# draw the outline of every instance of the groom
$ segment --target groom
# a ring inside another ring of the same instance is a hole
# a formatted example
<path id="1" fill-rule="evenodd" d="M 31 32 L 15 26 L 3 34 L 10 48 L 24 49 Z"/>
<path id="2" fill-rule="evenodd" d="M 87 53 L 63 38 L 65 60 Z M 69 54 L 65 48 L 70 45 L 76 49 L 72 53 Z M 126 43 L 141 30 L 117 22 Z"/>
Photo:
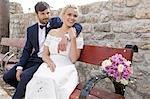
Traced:
<path id="1" fill-rule="evenodd" d="M 19 62 L 18 62 L 14 67 L 4 74 L 3 78 L 5 82 L 16 88 L 16 91 L 12 99 L 21 99 L 24 97 L 25 93 L 26 86 L 27 84 L 31 79 L 33 75 L 36 71 L 43 61 L 42 60 L 43 45 L 45 38 L 50 30 L 52 29 L 61 27 L 62 23 L 62 22 L 59 17 L 57 17 L 49 19 L 50 9 L 49 10 L 49 5 L 45 2 L 38 2 L 35 6 L 35 11 L 38 18 L 39 22 L 27 28 L 27 38 L 23 51 L 22 55 Z M 58 50 L 64 51 L 66 49 L 67 37 L 68 36 L 64 36 L 59 44 Z M 78 36 L 82 29 L 81 25 L 76 23 L 73 27 L 75 27 L 76 31 Z"/>

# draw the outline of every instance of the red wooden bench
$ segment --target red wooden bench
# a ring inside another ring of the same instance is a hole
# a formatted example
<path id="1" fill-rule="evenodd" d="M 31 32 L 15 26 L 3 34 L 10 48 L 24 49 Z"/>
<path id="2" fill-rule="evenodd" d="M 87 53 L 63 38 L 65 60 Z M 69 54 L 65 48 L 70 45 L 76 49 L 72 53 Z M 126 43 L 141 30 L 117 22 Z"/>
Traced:
<path id="1" fill-rule="evenodd" d="M 125 48 L 115 48 L 100 46 L 86 45 L 85 44 L 83 49 L 82 49 L 80 57 L 78 61 L 99 66 L 100 66 L 101 62 L 107 58 L 117 53 L 121 54 L 128 60 L 132 61 L 133 51 L 133 46 L 126 46 L 131 48 L 132 48 L 132 49 Z M 88 90 L 87 89 L 86 95 L 82 94 L 84 95 L 80 94 L 84 92 L 82 91 L 86 91 L 86 87 L 82 87 L 84 86 L 80 83 L 73 92 L 70 96 L 70 99 L 121 99 L 125 99 L 123 95 L 124 94 L 124 90 L 119 88 L 120 85 L 114 83 L 115 91 L 117 92 L 110 92 L 103 90 L 100 88 L 92 88 L 92 86 L 87 87 L 92 89 Z M 2 38 L 1 45 L 12 46 L 19 48 L 23 48 L 23 39 L 19 39 L 15 38 L 16 39 L 8 38 Z M 8 61 L 6 62 L 3 61 L 4 63 L 8 63 L 8 64 L 12 62 L 15 63 L 17 63 L 18 60 L 11 60 L 11 58 L 6 60 Z M 5 68 L 7 67 L 7 64 L 4 65 L 6 66 L 2 66 Z M 96 77 L 94 78 L 92 78 L 91 81 L 94 79 L 98 79 Z M 121 86 L 124 88 L 125 88 L 125 86 Z M 92 83 L 93 85 L 93 82 Z M 80 95 L 80 98 L 79 97 Z"/>

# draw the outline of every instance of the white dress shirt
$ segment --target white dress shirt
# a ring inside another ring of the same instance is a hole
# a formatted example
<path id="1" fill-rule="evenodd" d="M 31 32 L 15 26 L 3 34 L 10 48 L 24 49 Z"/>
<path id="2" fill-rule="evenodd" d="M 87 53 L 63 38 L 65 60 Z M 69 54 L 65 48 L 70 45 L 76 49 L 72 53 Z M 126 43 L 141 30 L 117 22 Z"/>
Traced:
<path id="1" fill-rule="evenodd" d="M 40 27 L 40 25 L 43 25 L 40 23 L 38 23 L 39 25 L 38 29 L 39 28 L 38 34 L 39 40 L 39 48 L 38 57 L 42 57 L 43 50 L 44 48 L 44 44 L 46 33 L 46 28 L 45 26 L 42 30 Z"/>

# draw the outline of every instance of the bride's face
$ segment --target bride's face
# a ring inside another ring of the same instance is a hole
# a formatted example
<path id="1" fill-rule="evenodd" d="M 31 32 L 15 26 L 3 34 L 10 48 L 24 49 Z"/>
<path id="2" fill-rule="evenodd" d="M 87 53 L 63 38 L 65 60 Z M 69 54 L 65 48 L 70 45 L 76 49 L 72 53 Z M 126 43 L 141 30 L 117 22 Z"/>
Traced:
<path id="1" fill-rule="evenodd" d="M 77 20 L 78 14 L 77 9 L 73 8 L 70 8 L 66 9 L 66 10 L 63 16 L 63 23 L 68 26 L 71 27 L 74 25 Z"/>

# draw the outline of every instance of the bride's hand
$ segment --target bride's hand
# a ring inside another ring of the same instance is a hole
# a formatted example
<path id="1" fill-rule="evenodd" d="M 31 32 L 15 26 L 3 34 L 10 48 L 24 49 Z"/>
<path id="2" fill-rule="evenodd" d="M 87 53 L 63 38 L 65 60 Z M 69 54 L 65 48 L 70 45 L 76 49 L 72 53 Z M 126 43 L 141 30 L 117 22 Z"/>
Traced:
<path id="1" fill-rule="evenodd" d="M 56 67 L 56 66 L 53 62 L 49 62 L 51 63 L 48 63 L 48 67 L 50 68 L 51 72 L 54 72 Z"/>
<path id="2" fill-rule="evenodd" d="M 76 32 L 75 28 L 70 28 L 68 32 L 70 39 L 75 38 L 76 38 Z"/>

